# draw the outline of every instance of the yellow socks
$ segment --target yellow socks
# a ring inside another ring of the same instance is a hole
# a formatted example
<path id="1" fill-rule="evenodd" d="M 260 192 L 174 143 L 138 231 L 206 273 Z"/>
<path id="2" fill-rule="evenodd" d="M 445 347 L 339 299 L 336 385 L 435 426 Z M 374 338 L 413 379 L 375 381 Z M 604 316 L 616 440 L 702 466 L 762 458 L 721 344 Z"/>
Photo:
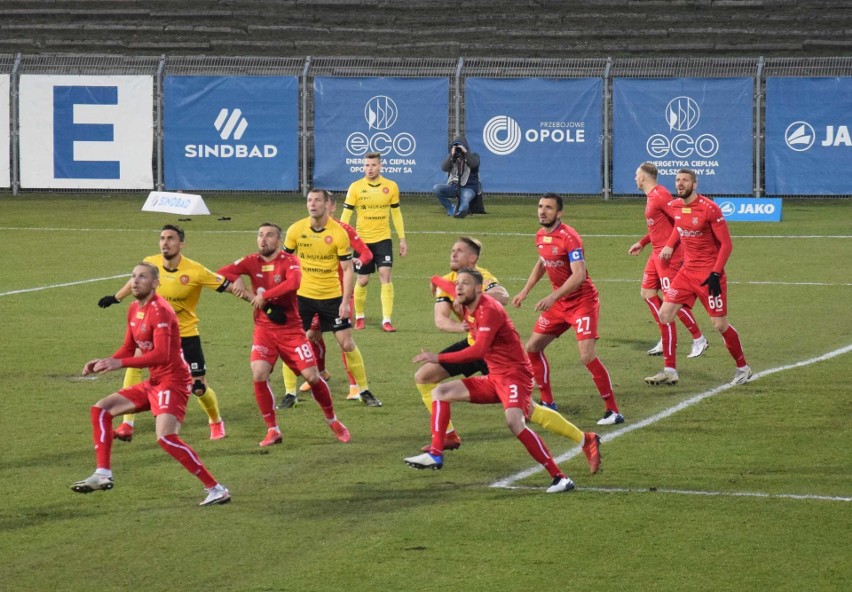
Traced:
<path id="1" fill-rule="evenodd" d="M 381 293 L 380 295 L 383 318 L 383 322 L 391 320 L 394 303 L 394 288 L 393 283 L 381 284 Z"/>
<path id="2" fill-rule="evenodd" d="M 349 371 L 355 379 L 361 391 L 368 389 L 368 385 L 363 358 L 360 351 L 356 345 L 354 350 L 350 352 L 343 352 L 346 358 Z"/>
<path id="3" fill-rule="evenodd" d="M 142 373 L 142 369 L 138 368 L 127 368 L 125 374 L 123 384 L 123 388 L 127 388 L 141 382 L 143 378 Z M 123 418 L 123 422 L 132 425 L 134 424 L 135 414 L 125 414 Z"/>
<path id="4" fill-rule="evenodd" d="M 297 392 L 297 377 L 293 371 L 285 364 L 282 364 L 282 372 L 284 381 L 285 389 L 286 394 L 291 394 L 295 395 Z"/>
<path id="5" fill-rule="evenodd" d="M 195 397 L 201 407 L 207 415 L 210 423 L 217 423 L 221 420 L 217 397 L 213 389 L 208 385 L 205 392 L 202 396 L 197 396 Z"/>
<path id="6" fill-rule="evenodd" d="M 354 289 L 354 293 L 355 317 L 358 318 L 364 317 L 365 313 L 365 308 L 367 296 L 367 286 L 361 286 L 356 283 Z"/>
<path id="7" fill-rule="evenodd" d="M 537 404 L 533 404 L 533 412 L 530 418 L 532 422 L 541 426 L 553 433 L 570 439 L 581 445 L 584 443 L 584 433 L 560 414 L 553 410 Z"/>

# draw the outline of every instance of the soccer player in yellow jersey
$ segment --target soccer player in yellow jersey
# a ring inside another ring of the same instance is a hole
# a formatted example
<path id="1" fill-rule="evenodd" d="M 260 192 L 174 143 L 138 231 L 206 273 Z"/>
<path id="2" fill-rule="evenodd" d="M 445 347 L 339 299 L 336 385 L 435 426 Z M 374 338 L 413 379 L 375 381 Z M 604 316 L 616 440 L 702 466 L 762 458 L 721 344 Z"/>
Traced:
<path id="1" fill-rule="evenodd" d="M 210 439 L 217 440 L 225 437 L 224 423 L 220 415 L 217 396 L 206 380 L 206 365 L 198 329 L 199 320 L 196 311 L 202 289 L 207 288 L 222 292 L 234 292 L 228 280 L 214 273 L 201 264 L 182 255 L 182 250 L 185 246 L 185 232 L 179 227 L 168 224 L 162 228 L 159 240 L 160 254 L 147 257 L 143 261 L 159 267 L 160 279 L 156 292 L 172 306 L 178 317 L 183 355 L 190 367 L 193 380 L 192 391 L 200 405 L 208 415 L 210 427 Z M 121 425 L 115 431 L 115 438 L 130 442 L 133 435 L 134 414 L 126 414 Z M 129 281 L 116 294 L 103 297 L 98 304 L 102 309 L 118 303 L 131 293 L 131 285 Z M 124 389 L 143 381 L 141 369 L 127 368 L 124 380 Z"/>
<path id="2" fill-rule="evenodd" d="M 352 337 L 350 302 L 354 285 L 353 255 L 348 234 L 329 214 L 330 193 L 322 189 L 312 189 L 307 196 L 308 217 L 294 223 L 288 228 L 284 242 L 284 250 L 290 253 L 296 253 L 301 261 L 302 277 L 298 292 L 299 312 L 304 330 L 308 331 L 314 316 L 318 314 L 321 332 L 332 331 L 346 358 L 347 364 L 359 387 L 361 401 L 369 407 L 379 407 L 383 404 L 369 392 L 363 358 Z M 342 269 L 343 281 L 338 277 L 338 268 Z"/>
<path id="3" fill-rule="evenodd" d="M 441 353 L 455 352 L 468 348 L 473 342 L 460 308 L 456 303 L 455 283 L 459 269 L 474 269 L 483 275 L 483 291 L 504 306 L 509 302 L 509 293 L 488 270 L 477 265 L 482 247 L 481 242 L 469 236 L 460 236 L 454 244 L 450 256 L 450 272 L 433 283 L 433 292 L 436 298 L 434 309 L 434 323 L 438 329 L 452 333 L 467 333 L 466 337 L 444 349 Z M 581 445 L 592 473 L 596 473 L 600 466 L 599 438 L 596 434 L 583 432 L 557 412 L 534 403 L 530 420 L 554 433 L 570 439 Z M 490 371 L 483 359 L 465 363 L 424 363 L 415 374 L 415 384 L 427 409 L 432 413 L 432 391 L 441 381 L 454 376 L 470 377 L 478 372 L 484 375 Z M 443 450 L 454 450 L 460 448 L 461 441 L 451 421 L 447 426 Z M 421 450 L 427 452 L 430 447 L 427 443 Z"/>
<path id="4" fill-rule="evenodd" d="M 381 176 L 381 154 L 368 152 L 364 159 L 364 178 L 351 184 L 346 196 L 341 217 L 342 222 L 349 223 L 352 213 L 356 212 L 356 230 L 373 253 L 373 261 L 357 270 L 357 283 L 354 289 L 355 319 L 355 329 L 365 329 L 365 307 L 367 295 L 367 286 L 371 275 L 377 268 L 381 284 L 382 328 L 384 332 L 396 332 L 391 320 L 394 301 L 394 290 L 392 281 L 393 249 L 389 219 L 392 219 L 399 241 L 399 253 L 403 258 L 408 253 L 397 183 Z"/>

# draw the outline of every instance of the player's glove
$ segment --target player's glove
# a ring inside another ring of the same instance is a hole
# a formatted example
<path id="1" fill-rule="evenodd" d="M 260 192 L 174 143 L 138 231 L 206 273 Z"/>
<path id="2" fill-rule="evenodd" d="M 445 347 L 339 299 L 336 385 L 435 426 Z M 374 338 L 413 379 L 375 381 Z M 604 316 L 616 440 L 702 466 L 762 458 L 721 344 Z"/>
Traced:
<path id="1" fill-rule="evenodd" d="M 720 274 L 715 272 L 711 272 L 707 278 L 701 284 L 701 286 L 707 286 L 709 294 L 713 297 L 717 297 L 721 295 Z"/>
<path id="2" fill-rule="evenodd" d="M 98 302 L 98 306 L 101 308 L 107 308 L 111 305 L 121 303 L 114 295 L 109 295 L 101 298 Z"/>
<path id="3" fill-rule="evenodd" d="M 286 315 L 284 307 L 279 305 L 271 304 L 267 304 L 264 310 L 267 316 L 273 323 L 281 325 L 286 324 Z"/>

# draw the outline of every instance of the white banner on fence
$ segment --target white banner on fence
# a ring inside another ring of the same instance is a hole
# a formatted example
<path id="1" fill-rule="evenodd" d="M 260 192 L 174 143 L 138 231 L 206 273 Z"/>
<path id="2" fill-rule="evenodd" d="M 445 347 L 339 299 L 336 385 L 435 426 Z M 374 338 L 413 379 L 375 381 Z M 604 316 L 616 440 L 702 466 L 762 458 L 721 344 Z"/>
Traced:
<path id="1" fill-rule="evenodd" d="M 0 187 L 6 188 L 10 187 L 10 112 L 9 108 L 10 86 L 10 75 L 0 75 Z"/>
<path id="2" fill-rule="evenodd" d="M 20 80 L 20 170 L 22 188 L 125 189 L 153 189 L 152 161 L 153 141 L 153 80 L 151 76 L 77 76 L 21 75 Z"/>

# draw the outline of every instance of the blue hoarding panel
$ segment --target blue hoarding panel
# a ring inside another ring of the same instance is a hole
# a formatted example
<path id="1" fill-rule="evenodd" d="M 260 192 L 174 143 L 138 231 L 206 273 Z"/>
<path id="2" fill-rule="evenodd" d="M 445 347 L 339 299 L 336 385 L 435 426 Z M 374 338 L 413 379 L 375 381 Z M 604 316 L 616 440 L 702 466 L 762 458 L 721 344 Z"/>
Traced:
<path id="1" fill-rule="evenodd" d="M 314 159 L 313 186 L 342 190 L 363 176 L 363 156 L 370 152 L 382 153 L 382 175 L 397 182 L 402 192 L 431 191 L 434 184 L 447 178 L 440 170 L 440 165 L 448 151 L 447 127 L 449 104 L 449 82 L 447 78 L 349 78 L 317 77 L 314 82 Z"/>
<path id="2" fill-rule="evenodd" d="M 167 189 L 248 190 L 298 190 L 298 81 L 296 77 L 233 77 L 167 76 L 164 83 L 164 182 Z"/>
<path id="3" fill-rule="evenodd" d="M 647 161 L 654 163 L 659 171 L 658 181 L 674 193 L 674 181 L 678 168 L 693 169 L 698 176 L 699 191 L 703 194 L 753 194 L 753 80 L 749 78 L 719 78 L 636 79 L 616 78 L 613 83 L 613 191 L 618 194 L 638 193 L 635 181 L 635 171 L 640 164 Z"/>
<path id="4" fill-rule="evenodd" d="M 725 197 L 713 199 L 719 206 L 726 220 L 730 222 L 780 222 L 782 217 L 782 200 L 778 198 L 731 198 Z"/>
<path id="5" fill-rule="evenodd" d="M 598 78 L 580 79 L 505 79 L 467 78 L 465 84 L 467 138 L 472 149 L 480 154 L 481 162 L 480 175 L 486 191 L 533 193 L 554 192 L 587 194 L 602 192 L 602 80 Z"/>
<path id="6" fill-rule="evenodd" d="M 852 77 L 840 78 L 767 78 L 766 86 L 766 192 L 778 195 L 852 195 L 852 138 L 849 131 L 852 126 Z"/>

